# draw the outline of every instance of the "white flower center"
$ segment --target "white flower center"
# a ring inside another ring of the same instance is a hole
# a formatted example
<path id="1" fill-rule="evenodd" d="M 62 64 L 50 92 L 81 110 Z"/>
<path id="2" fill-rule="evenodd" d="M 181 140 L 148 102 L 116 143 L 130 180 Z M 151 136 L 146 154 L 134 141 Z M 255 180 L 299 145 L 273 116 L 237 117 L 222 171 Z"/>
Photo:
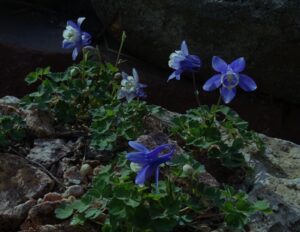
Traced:
<path id="1" fill-rule="evenodd" d="M 222 75 L 221 78 L 221 82 L 224 87 L 228 89 L 231 89 L 235 87 L 239 84 L 239 75 L 231 71 L 227 71 L 227 73 Z"/>
<path id="2" fill-rule="evenodd" d="M 170 66 L 168 67 L 174 68 L 178 68 L 180 62 L 185 59 L 185 57 L 183 53 L 181 52 L 183 51 L 178 50 L 174 52 L 170 55 L 168 65 Z"/>
<path id="3" fill-rule="evenodd" d="M 128 76 L 127 79 L 122 80 L 121 84 L 122 86 L 121 88 L 127 92 L 134 92 L 136 88 L 136 86 L 137 84 L 135 80 L 132 76 Z"/>
<path id="4" fill-rule="evenodd" d="M 74 42 L 78 41 L 78 40 L 80 37 L 80 33 L 74 28 L 70 26 L 67 26 L 63 33 L 63 38 L 66 40 L 70 42 Z"/>

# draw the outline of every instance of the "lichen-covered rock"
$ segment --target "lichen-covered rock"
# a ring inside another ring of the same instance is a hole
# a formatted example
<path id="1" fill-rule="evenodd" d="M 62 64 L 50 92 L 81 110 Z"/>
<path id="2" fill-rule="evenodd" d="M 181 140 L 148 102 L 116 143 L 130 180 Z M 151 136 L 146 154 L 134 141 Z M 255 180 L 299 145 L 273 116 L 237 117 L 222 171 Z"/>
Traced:
<path id="1" fill-rule="evenodd" d="M 126 46 L 131 53 L 142 58 L 166 68 L 169 55 L 173 50 L 178 49 L 181 41 L 186 38 L 191 52 L 200 55 L 204 61 L 203 74 L 211 74 L 210 60 L 213 55 L 219 55 L 229 61 L 241 56 L 245 57 L 248 62 L 248 73 L 257 81 L 260 91 L 291 101 L 299 103 L 300 97 L 300 79 L 295 78 L 300 71 L 300 67 L 296 61 L 300 59 L 300 46 L 299 42 L 300 36 L 299 24 L 300 20 L 300 2 L 296 0 L 251 0 L 246 1 L 230 0 L 203 0 L 199 1 L 191 0 L 151 0 L 147 1 L 131 0 L 92 0 L 94 8 L 104 25 L 109 28 L 120 37 L 120 31 L 125 30 L 127 34 Z"/>
<path id="2" fill-rule="evenodd" d="M 53 120 L 50 116 L 49 113 L 41 111 L 37 109 L 31 109 L 24 111 L 25 113 L 25 120 L 27 128 L 36 136 L 42 138 L 47 138 L 52 136 L 55 134 L 55 130 L 53 126 Z"/>
<path id="3" fill-rule="evenodd" d="M 71 148 L 61 139 L 38 139 L 34 141 L 34 146 L 31 150 L 29 154 L 27 155 L 27 159 L 34 161 L 41 164 L 46 168 L 50 168 L 52 164 L 56 163 L 64 157 L 68 156 L 71 152 Z"/>
<path id="4" fill-rule="evenodd" d="M 264 199 L 268 201 L 272 207 L 273 213 L 267 216 L 257 215 L 253 218 L 251 225 L 252 230 L 258 232 L 273 232 L 282 231 L 287 232 L 300 231 L 300 145 L 295 144 L 284 140 L 268 137 L 261 134 L 266 146 L 266 150 L 264 154 L 256 155 L 254 160 L 256 173 L 255 177 L 255 181 L 253 189 L 250 193 L 250 197 L 257 199 Z"/>
<path id="5" fill-rule="evenodd" d="M 0 99 L 0 104 L 15 106 L 18 106 L 19 102 L 20 104 L 20 99 L 14 96 L 5 96 L 1 98 Z"/>
<path id="6" fill-rule="evenodd" d="M 300 146 L 294 143 L 285 140 L 267 137 L 268 136 L 262 136 L 263 140 L 265 144 L 266 150 L 263 157 L 261 157 L 265 163 L 267 163 L 274 168 L 273 174 L 279 176 L 279 174 L 287 178 L 291 179 L 300 177 Z"/>
<path id="7" fill-rule="evenodd" d="M 25 159 L 15 155 L 9 154 L 0 154 L 0 225 L 0 231 L 7 232 L 15 231 L 21 223 L 26 217 L 29 209 L 36 204 L 36 200 L 52 189 L 54 184 L 52 180 L 43 172 L 29 164 Z"/>

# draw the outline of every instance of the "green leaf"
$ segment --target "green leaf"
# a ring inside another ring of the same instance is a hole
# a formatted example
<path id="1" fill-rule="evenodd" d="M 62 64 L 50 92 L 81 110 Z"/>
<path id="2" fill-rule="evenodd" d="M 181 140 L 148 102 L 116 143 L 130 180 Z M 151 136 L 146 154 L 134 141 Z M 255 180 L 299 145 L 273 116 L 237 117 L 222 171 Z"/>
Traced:
<path id="1" fill-rule="evenodd" d="M 267 213 L 272 213 L 272 211 L 268 202 L 266 201 L 256 201 L 253 205 L 254 209 L 255 209 L 262 212 Z"/>
<path id="2" fill-rule="evenodd" d="M 65 205 L 59 208 L 55 209 L 55 216 L 59 219 L 65 219 L 70 217 L 73 213 L 73 208 L 69 205 Z"/>
<path id="3" fill-rule="evenodd" d="M 89 209 L 85 212 L 85 215 L 84 215 L 86 219 L 95 219 L 103 213 L 102 210 L 103 209 L 91 208 Z"/>
<path id="4" fill-rule="evenodd" d="M 76 210 L 80 213 L 84 212 L 84 211 L 90 207 L 90 206 L 86 204 L 80 200 L 77 200 L 75 201 L 71 204 L 74 210 Z"/>
<path id="5" fill-rule="evenodd" d="M 79 214 L 77 214 L 73 216 L 71 220 L 70 225 L 84 225 L 84 224 L 86 220 L 86 219 L 83 215 Z"/>
<path id="6" fill-rule="evenodd" d="M 131 207 L 134 208 L 138 207 L 140 204 L 140 203 L 141 202 L 130 199 L 126 199 L 124 202 L 126 205 Z"/>
<path id="7" fill-rule="evenodd" d="M 37 68 L 35 71 L 30 73 L 26 76 L 25 80 L 28 84 L 32 84 L 36 82 L 40 77 L 46 75 L 50 73 L 50 67 L 45 67 L 47 68 Z"/>

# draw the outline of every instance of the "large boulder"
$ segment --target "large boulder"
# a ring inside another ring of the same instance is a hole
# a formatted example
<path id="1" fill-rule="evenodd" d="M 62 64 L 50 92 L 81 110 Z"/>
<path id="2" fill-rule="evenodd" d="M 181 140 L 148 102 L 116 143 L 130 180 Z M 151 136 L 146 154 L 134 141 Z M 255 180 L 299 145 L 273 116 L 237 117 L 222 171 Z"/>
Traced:
<path id="1" fill-rule="evenodd" d="M 0 156 L 0 225 L 0 231 L 6 232 L 16 231 L 18 227 L 26 217 L 28 212 L 32 206 L 36 204 L 36 200 L 48 192 L 53 188 L 54 182 L 46 174 L 30 164 L 25 159 L 15 155 L 1 153 Z"/>
<path id="2" fill-rule="evenodd" d="M 186 39 L 192 53 L 199 54 L 204 62 L 202 77 L 211 75 L 210 60 L 213 55 L 218 55 L 229 61 L 244 55 L 248 63 L 247 73 L 255 78 L 262 92 L 293 102 L 299 102 L 300 98 L 300 79 L 296 77 L 300 71 L 298 63 L 300 59 L 300 32 L 299 28 L 300 16 L 300 2 L 296 0 L 201 0 L 184 0 L 180 1 L 172 0 L 151 0 L 147 1 L 129 0 L 92 0 L 95 10 L 105 26 L 115 31 L 125 30 L 127 34 L 126 46 L 131 53 L 166 68 L 169 55 L 173 50 L 178 49 L 181 41 Z"/>
<path id="3" fill-rule="evenodd" d="M 267 216 L 259 215 L 255 216 L 250 226 L 253 231 L 262 232 L 276 232 L 283 231 L 287 232 L 300 231 L 300 168 L 300 145 L 295 144 L 288 141 L 268 137 L 261 134 L 266 146 L 266 150 L 264 154 L 260 154 L 254 157 L 253 161 L 255 164 L 255 179 L 254 186 L 251 192 L 249 193 L 251 197 L 258 199 L 264 199 L 268 201 L 272 207 L 273 213 Z"/>

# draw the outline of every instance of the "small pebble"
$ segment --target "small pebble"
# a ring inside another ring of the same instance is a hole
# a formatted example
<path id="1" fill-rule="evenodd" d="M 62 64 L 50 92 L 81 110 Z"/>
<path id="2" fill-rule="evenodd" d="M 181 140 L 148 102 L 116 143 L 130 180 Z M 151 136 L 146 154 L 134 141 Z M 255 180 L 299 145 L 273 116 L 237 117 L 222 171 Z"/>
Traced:
<path id="1" fill-rule="evenodd" d="M 87 175 L 92 173 L 92 167 L 88 164 L 83 164 L 80 169 L 80 172 L 83 177 L 87 176 Z"/>
<path id="2" fill-rule="evenodd" d="M 66 198 L 71 197 L 69 196 L 80 197 L 84 194 L 84 190 L 82 186 L 78 185 L 73 185 L 69 187 L 68 187 L 64 193 L 63 192 L 63 197 Z"/>
<path id="3" fill-rule="evenodd" d="M 49 193 L 48 193 L 44 196 L 43 201 L 58 201 L 62 200 L 62 198 L 61 194 L 55 192 L 51 192 Z"/>
<path id="4" fill-rule="evenodd" d="M 97 166 L 99 167 L 95 167 L 93 170 L 93 174 L 94 176 L 98 175 L 101 169 L 101 166 Z"/>
<path id="5" fill-rule="evenodd" d="M 78 168 L 79 167 L 73 166 L 69 168 L 65 171 L 64 176 L 65 181 L 69 183 L 70 184 L 76 185 L 80 184 L 83 180 L 83 177 L 80 172 Z"/>

